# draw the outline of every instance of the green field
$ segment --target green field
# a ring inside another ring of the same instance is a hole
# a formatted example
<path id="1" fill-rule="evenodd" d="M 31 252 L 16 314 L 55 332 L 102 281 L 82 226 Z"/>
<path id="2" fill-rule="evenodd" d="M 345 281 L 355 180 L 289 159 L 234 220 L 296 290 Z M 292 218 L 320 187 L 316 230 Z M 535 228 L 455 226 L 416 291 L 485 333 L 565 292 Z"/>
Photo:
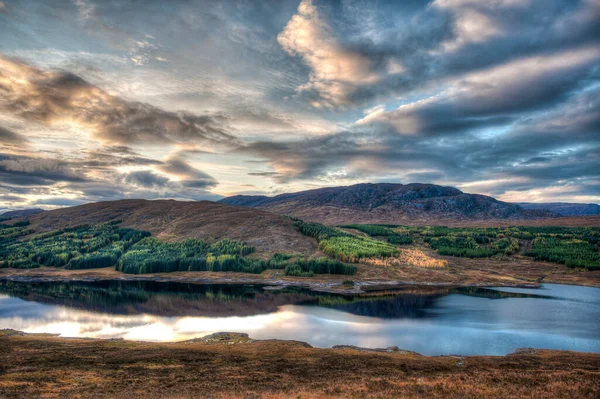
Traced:
<path id="1" fill-rule="evenodd" d="M 315 238 L 319 243 L 319 249 L 329 256 L 344 262 L 357 263 L 362 259 L 377 257 L 382 258 L 395 256 L 400 253 L 399 249 L 394 245 L 381 241 L 365 237 L 360 237 L 338 229 L 332 228 L 316 223 L 309 223 L 296 219 L 295 225 L 301 233 Z"/>

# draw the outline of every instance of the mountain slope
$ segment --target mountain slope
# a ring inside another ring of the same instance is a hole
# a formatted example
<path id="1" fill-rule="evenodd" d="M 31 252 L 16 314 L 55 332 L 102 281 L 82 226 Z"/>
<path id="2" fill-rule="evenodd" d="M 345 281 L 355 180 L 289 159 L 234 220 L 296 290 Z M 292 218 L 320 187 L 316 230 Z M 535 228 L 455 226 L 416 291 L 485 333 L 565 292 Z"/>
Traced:
<path id="1" fill-rule="evenodd" d="M 570 203 L 519 203 L 520 206 L 527 210 L 544 210 L 556 213 L 562 216 L 573 216 L 596 215 L 600 215 L 600 205 L 596 204 Z"/>
<path id="2" fill-rule="evenodd" d="M 551 212 L 547 211 L 526 210 L 518 205 L 500 201 L 488 196 L 464 193 L 456 188 L 416 183 L 404 185 L 398 184 L 382 183 L 378 184 L 361 184 L 344 187 L 333 187 L 280 195 L 273 197 L 240 195 L 223 199 L 221 203 L 259 208 L 282 214 L 291 215 L 307 220 L 318 221 L 330 224 L 359 223 L 427 223 L 443 221 L 505 219 L 523 220 L 557 216 Z"/>
<path id="3" fill-rule="evenodd" d="M 0 214 L 0 220 L 7 220 L 16 218 L 24 216 L 27 216 L 44 212 L 44 210 L 39 208 L 34 208 L 30 209 L 27 209 L 11 211 L 3 212 L 5 213 Z"/>
<path id="4" fill-rule="evenodd" d="M 142 200 L 137 199 L 93 203 L 49 211 L 10 221 L 29 220 L 33 229 L 37 232 L 53 230 L 85 224 L 93 224 L 116 220 L 122 220 L 122 226 L 149 231 L 157 238 L 169 241 L 176 241 L 188 238 L 198 238 L 211 242 L 226 238 L 245 242 L 256 247 L 258 252 L 299 252 L 310 256 L 316 251 L 316 242 L 311 238 L 304 236 L 295 229 L 290 220 L 282 216 L 256 209 L 231 206 L 208 201 L 188 202 L 169 200 Z"/>

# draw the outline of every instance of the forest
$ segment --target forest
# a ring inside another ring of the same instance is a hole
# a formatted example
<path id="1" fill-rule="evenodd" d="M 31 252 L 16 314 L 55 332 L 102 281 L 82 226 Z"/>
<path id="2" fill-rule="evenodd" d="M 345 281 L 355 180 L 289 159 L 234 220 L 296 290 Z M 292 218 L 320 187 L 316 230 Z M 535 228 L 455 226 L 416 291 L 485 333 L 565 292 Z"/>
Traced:
<path id="1" fill-rule="evenodd" d="M 600 227 L 519 227 L 493 228 L 452 228 L 441 226 L 420 227 L 388 225 L 370 225 L 346 225 L 340 227 L 354 229 L 365 233 L 370 236 L 385 239 L 390 243 L 397 244 L 390 238 L 395 237 L 409 237 L 402 244 L 416 243 L 428 246 L 441 255 L 474 258 L 485 258 L 511 256 L 515 254 L 532 258 L 538 261 L 545 261 L 562 264 L 574 268 L 584 268 L 589 270 L 600 269 L 600 253 L 599 249 L 600 235 Z"/>
<path id="2" fill-rule="evenodd" d="M 60 267 L 67 269 L 90 269 L 114 266 L 116 270 L 130 274 L 157 273 L 183 271 L 241 272 L 258 274 L 269 269 L 278 269 L 288 276 L 308 277 L 318 274 L 355 274 L 358 268 L 350 263 L 359 263 L 364 259 L 397 257 L 400 253 L 400 245 L 417 245 L 429 247 L 440 255 L 473 258 L 499 258 L 516 255 L 565 265 L 572 268 L 600 269 L 600 228 L 534 227 L 480 228 L 419 227 L 384 225 L 353 224 L 336 228 L 292 218 L 295 228 L 303 234 L 315 238 L 319 248 L 327 257 L 307 259 L 297 255 L 276 253 L 266 260 L 253 255 L 255 248 L 244 243 L 226 239 L 211 243 L 198 239 L 190 239 L 179 242 L 165 242 L 157 240 L 148 232 L 121 227 L 119 221 L 93 225 L 85 225 L 36 234 L 28 223 L 0 224 L 0 268 L 36 268 L 41 266 Z M 356 230 L 366 235 L 355 235 L 343 229 Z"/>
<path id="3" fill-rule="evenodd" d="M 343 228 L 354 229 L 367 234 L 372 237 L 386 237 L 387 241 L 391 244 L 400 245 L 407 245 L 412 244 L 413 241 L 410 235 L 405 234 L 401 234 L 393 230 L 389 225 L 355 224 L 340 226 Z"/>
<path id="4" fill-rule="evenodd" d="M 338 260 L 325 258 L 305 259 L 293 254 L 275 254 L 269 260 L 247 257 L 255 252 L 255 248 L 246 244 L 226 239 L 211 244 L 199 239 L 190 239 L 179 242 L 163 242 L 153 238 L 149 232 L 119 227 L 119 220 L 103 224 L 78 226 L 35 235 L 33 230 L 29 228 L 27 223 L 0 226 L 0 268 L 36 268 L 41 266 L 60 267 L 67 269 L 89 269 L 113 266 L 119 271 L 130 274 L 156 273 L 182 271 L 202 271 L 260 273 L 268 269 L 282 269 L 286 275 L 301 276 L 311 276 L 315 274 L 344 274 L 351 275 L 356 273 L 356 266 L 347 265 Z"/>

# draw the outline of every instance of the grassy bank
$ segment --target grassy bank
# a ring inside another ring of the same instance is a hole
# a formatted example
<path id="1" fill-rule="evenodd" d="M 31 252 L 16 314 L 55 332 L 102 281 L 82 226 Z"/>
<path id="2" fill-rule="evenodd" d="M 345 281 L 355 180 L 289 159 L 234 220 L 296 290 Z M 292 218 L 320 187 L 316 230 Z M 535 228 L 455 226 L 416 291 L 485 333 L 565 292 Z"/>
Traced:
<path id="1" fill-rule="evenodd" d="M 39 335 L 16 335 L 5 331 L 0 333 L 0 396 L 7 398 L 34 397 L 141 397 L 149 398 L 168 397 L 253 397 L 276 398 L 299 397 L 423 397 L 446 398 L 481 397 L 599 397 L 600 355 L 560 351 L 530 351 L 502 357 L 428 357 L 406 352 L 368 352 L 351 349 L 318 349 L 290 341 L 254 341 L 235 335 L 195 342 L 164 344 L 125 341 L 65 339 Z"/>

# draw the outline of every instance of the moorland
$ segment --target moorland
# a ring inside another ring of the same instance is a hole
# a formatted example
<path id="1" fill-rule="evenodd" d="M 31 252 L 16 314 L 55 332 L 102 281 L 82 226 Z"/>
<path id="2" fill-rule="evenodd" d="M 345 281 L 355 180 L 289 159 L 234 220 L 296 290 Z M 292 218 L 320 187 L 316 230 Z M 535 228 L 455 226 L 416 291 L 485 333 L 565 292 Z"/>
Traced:
<path id="1" fill-rule="evenodd" d="M 168 396 L 177 397 L 287 398 L 291 396 L 304 398 L 389 397 L 417 398 L 425 396 L 433 398 L 502 397 L 597 397 L 600 392 L 597 382 L 600 377 L 600 355 L 574 352 L 526 349 L 507 356 L 448 356 L 428 357 L 395 348 L 368 350 L 353 347 L 315 348 L 302 342 L 273 340 L 256 341 L 243 334 L 219 334 L 189 341 L 170 343 L 154 343 L 117 340 L 67 339 L 41 334 L 25 334 L 11 330 L 2 330 L 0 334 L 0 360 L 2 367 L 0 378 L 0 391 L 5 398 L 36 397 L 138 397 L 155 398 Z"/>

